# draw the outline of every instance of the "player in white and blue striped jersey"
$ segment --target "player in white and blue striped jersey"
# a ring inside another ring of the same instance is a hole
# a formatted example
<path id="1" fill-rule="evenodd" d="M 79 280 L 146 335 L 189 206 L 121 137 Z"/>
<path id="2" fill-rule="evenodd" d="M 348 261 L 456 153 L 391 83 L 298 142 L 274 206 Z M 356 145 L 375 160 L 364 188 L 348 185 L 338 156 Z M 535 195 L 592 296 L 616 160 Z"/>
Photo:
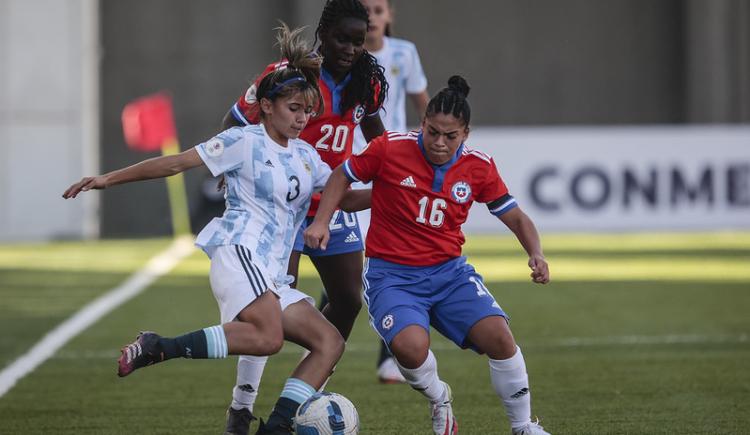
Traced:
<path id="1" fill-rule="evenodd" d="M 211 258 L 219 247 L 229 245 L 241 245 L 248 251 L 254 264 L 263 269 L 277 285 L 288 285 L 287 265 L 296 232 L 306 215 L 313 192 L 321 189 L 330 172 L 330 168 L 320 158 L 316 151 L 304 141 L 297 139 L 289 140 L 286 146 L 281 146 L 270 137 L 263 124 L 235 127 L 194 148 L 214 176 L 225 175 L 225 190 L 226 210 L 222 217 L 213 219 L 198 235 L 196 242 Z"/>
<path id="2" fill-rule="evenodd" d="M 321 190 L 332 171 L 311 146 L 298 138 L 312 116 L 321 112 L 323 101 L 318 86 L 321 58 L 310 55 L 310 48 L 299 36 L 301 29 L 291 33 L 284 25 L 279 36 L 282 53 L 291 66 L 267 75 L 258 86 L 257 97 L 260 103 L 261 121 L 260 125 L 232 128 L 193 148 L 177 155 L 158 157 L 96 177 L 87 177 L 67 189 L 62 197 L 73 198 L 80 192 L 134 181 L 165 177 L 205 164 L 214 176 L 224 174 L 226 182 L 226 210 L 223 216 L 212 221 L 198 235 L 196 242 L 211 258 L 210 283 L 221 312 L 221 324 L 172 338 L 162 337 L 152 332 L 141 333 L 134 342 L 123 348 L 119 362 L 118 376 L 127 376 L 135 370 L 174 358 L 224 358 L 229 354 L 262 356 L 278 353 L 285 337 L 310 350 L 310 354 L 302 361 L 288 380 L 267 423 L 261 425 L 259 433 L 291 433 L 291 422 L 298 406 L 323 385 L 343 352 L 345 340 L 314 306 L 311 298 L 288 285 L 291 279 L 286 272 L 292 245 L 309 206 L 313 192 Z M 234 422 L 244 419 L 241 430 L 247 433 L 247 422 L 255 417 L 245 408 Z M 227 433 L 237 432 L 228 426 Z"/>
<path id="3" fill-rule="evenodd" d="M 378 63 L 385 70 L 384 74 L 389 84 L 389 90 L 380 114 L 386 131 L 407 131 L 406 104 L 407 97 L 411 101 L 416 113 L 421 115 L 425 112 L 429 99 L 427 91 L 427 81 L 416 46 L 412 42 L 390 36 L 390 29 L 393 19 L 393 12 L 390 0 L 361 0 L 367 9 L 370 17 L 370 24 L 365 42 L 365 48 L 377 59 Z M 364 141 L 360 141 L 361 147 L 365 145 Z M 355 145 L 355 153 L 360 150 Z"/>

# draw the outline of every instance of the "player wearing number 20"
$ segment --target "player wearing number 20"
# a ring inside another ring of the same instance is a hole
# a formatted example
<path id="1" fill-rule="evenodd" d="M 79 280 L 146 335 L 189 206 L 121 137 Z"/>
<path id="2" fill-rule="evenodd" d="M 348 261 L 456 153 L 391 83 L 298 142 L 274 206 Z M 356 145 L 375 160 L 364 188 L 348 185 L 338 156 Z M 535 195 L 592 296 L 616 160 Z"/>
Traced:
<path id="1" fill-rule="evenodd" d="M 429 348 L 431 326 L 462 348 L 470 348 L 489 357 L 491 385 L 504 404 L 514 434 L 535 435 L 548 434 L 537 424 L 531 422 L 529 383 L 524 360 L 509 328 L 506 315 L 484 284 L 482 278 L 460 253 L 464 238 L 461 229 L 473 201 L 486 203 L 490 211 L 512 230 L 528 254 L 532 280 L 541 284 L 549 282 L 548 267 L 543 255 L 539 236 L 530 218 L 521 211 L 499 174 L 493 159 L 464 145 L 469 132 L 470 110 L 466 97 L 470 88 L 462 77 L 452 76 L 448 87 L 439 92 L 428 104 L 421 131 L 408 133 L 388 132 L 373 141 L 359 154 L 352 157 L 333 173 L 326 185 L 315 220 L 304 233 L 307 245 L 325 247 L 328 239 L 326 220 L 345 193 L 346 186 L 353 181 L 373 182 L 371 226 L 367 235 L 364 280 L 365 296 L 372 325 L 392 352 L 406 381 L 430 401 L 434 434 L 446 435 L 457 434 L 457 424 L 451 408 L 451 389 L 438 377 L 436 360 Z"/>
<path id="2" fill-rule="evenodd" d="M 359 124 L 366 139 L 371 140 L 383 134 L 384 129 L 378 113 L 389 88 L 382 69 L 364 47 L 369 21 L 367 10 L 359 0 L 326 0 L 315 35 L 320 43 L 315 52 L 323 57 L 318 85 L 324 102 L 324 111 L 311 119 L 300 134 L 300 138 L 312 145 L 322 160 L 332 168 L 337 167 L 351 155 L 354 130 Z M 348 338 L 362 304 L 361 281 L 363 262 L 362 236 L 356 221 L 356 215 L 338 211 L 334 222 L 330 222 L 335 241 L 326 251 L 312 249 L 304 246 L 301 231 L 295 240 L 288 264 L 288 273 L 296 281 L 301 252 L 309 256 L 317 270 L 330 299 L 322 311 L 326 319 L 332 323 L 344 338 Z M 248 355 L 239 358 L 237 380 L 229 412 L 227 433 L 247 433 L 248 418 L 236 419 L 238 412 L 247 417 L 253 409 L 266 358 Z M 258 83 L 269 73 L 290 68 L 288 61 L 284 60 L 270 66 L 231 108 L 224 119 L 225 127 L 258 123 Z M 317 208 L 317 199 L 313 196 L 305 225 Z"/>
<path id="3" fill-rule="evenodd" d="M 325 110 L 309 122 L 299 137 L 314 146 L 323 161 L 333 169 L 351 157 L 355 130 L 359 126 L 366 140 L 370 141 L 383 134 L 384 128 L 379 113 L 388 91 L 388 86 L 383 69 L 364 48 L 369 22 L 367 10 L 359 0 L 327 0 L 315 34 L 320 43 L 316 50 L 324 58 L 318 84 L 323 98 Z M 361 305 L 361 278 L 363 255 L 362 236 L 355 215 L 337 211 L 331 223 L 332 242 L 326 251 L 304 246 L 301 232 L 295 243 L 289 266 L 289 274 L 296 279 L 300 252 L 308 255 L 319 273 L 329 298 L 328 303 L 322 310 L 327 319 L 336 327 L 344 338 L 348 338 Z M 253 124 L 257 122 L 258 105 L 255 93 L 257 88 L 257 80 L 234 105 L 225 117 L 225 126 Z M 258 80 L 271 71 L 287 68 L 287 61 L 270 65 Z M 318 195 L 312 198 L 308 218 L 310 222 L 317 209 Z"/>

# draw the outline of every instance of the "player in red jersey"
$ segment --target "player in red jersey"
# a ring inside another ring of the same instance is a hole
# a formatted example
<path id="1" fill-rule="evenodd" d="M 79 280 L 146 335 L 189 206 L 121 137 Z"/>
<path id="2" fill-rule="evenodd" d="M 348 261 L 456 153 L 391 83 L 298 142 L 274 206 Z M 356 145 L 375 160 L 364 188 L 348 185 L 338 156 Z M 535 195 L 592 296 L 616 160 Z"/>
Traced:
<path id="1" fill-rule="evenodd" d="M 355 128 L 359 125 L 367 140 L 371 140 L 383 133 L 384 129 L 378 113 L 386 94 L 388 87 L 382 68 L 364 48 L 369 23 L 367 11 L 359 0 L 327 0 L 316 31 L 316 37 L 320 42 L 318 52 L 324 57 L 319 87 L 323 96 L 325 111 L 309 121 L 300 138 L 310 143 L 331 168 L 337 167 L 351 155 Z M 323 314 L 338 330 L 344 338 L 348 338 L 361 305 L 361 280 L 363 260 L 362 236 L 356 220 L 356 214 L 336 210 L 334 219 L 329 219 L 333 240 L 327 251 L 305 247 L 300 233 L 289 261 L 289 273 L 295 281 L 289 284 L 295 286 L 301 251 L 309 256 L 318 271 L 330 300 L 322 310 Z M 228 415 L 227 432 L 238 433 L 245 429 L 230 431 L 229 428 L 246 428 L 249 423 L 261 376 L 267 359 L 263 357 L 244 356 L 239 359 L 237 381 Z M 257 85 L 253 84 L 224 117 L 224 127 L 257 123 L 257 106 L 255 95 Z M 289 66 L 283 61 L 269 66 L 256 82 L 269 72 Z M 317 207 L 317 198 L 313 198 L 308 219 L 311 221 Z"/>
<path id="2" fill-rule="evenodd" d="M 519 207 L 499 175 L 493 159 L 481 152 L 470 150 L 463 144 L 469 133 L 470 109 L 466 97 L 470 88 L 462 77 L 452 76 L 447 87 L 430 100 L 420 132 L 401 133 L 389 132 L 370 142 L 363 152 L 352 157 L 334 172 L 327 183 L 315 220 L 304 233 L 307 245 L 325 247 L 328 240 L 327 220 L 343 196 L 349 183 L 354 181 L 373 182 L 371 224 L 367 239 L 364 284 L 371 324 L 391 350 L 407 382 L 430 400 L 434 433 L 442 435 L 457 434 L 457 426 L 451 405 L 452 398 L 449 386 L 438 377 L 436 360 L 429 348 L 430 325 L 458 345 L 488 355 L 492 386 L 504 405 L 514 434 L 548 435 L 541 426 L 531 421 L 529 386 L 525 363 L 508 325 L 507 316 L 484 285 L 482 278 L 460 253 L 464 238 L 461 228 L 474 201 L 487 203 L 489 210 L 513 231 L 528 255 L 532 281 L 543 285 L 549 281 L 548 266 L 544 258 L 539 236 L 532 221 Z"/>

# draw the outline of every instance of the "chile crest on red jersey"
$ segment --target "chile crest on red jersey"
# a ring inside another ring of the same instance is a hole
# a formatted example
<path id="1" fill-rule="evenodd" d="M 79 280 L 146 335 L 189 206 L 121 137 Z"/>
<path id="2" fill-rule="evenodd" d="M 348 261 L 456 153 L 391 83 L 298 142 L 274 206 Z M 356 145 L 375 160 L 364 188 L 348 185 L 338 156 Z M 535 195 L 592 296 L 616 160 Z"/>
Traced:
<path id="1" fill-rule="evenodd" d="M 365 115 L 365 108 L 363 105 L 359 104 L 354 109 L 352 113 L 352 119 L 355 124 L 359 124 L 361 122 Z"/>
<path id="2" fill-rule="evenodd" d="M 464 181 L 461 181 L 454 183 L 451 189 L 451 195 L 454 200 L 460 204 L 464 204 L 470 200 L 472 191 L 470 185 Z"/>
<path id="3" fill-rule="evenodd" d="M 350 157 L 343 167 L 345 173 L 351 181 L 373 182 L 371 222 L 366 244 L 366 255 L 399 264 L 418 266 L 438 264 L 461 255 L 461 246 L 464 242 L 464 236 L 461 230 L 473 202 L 494 203 L 504 198 L 508 204 L 502 210 L 508 210 L 514 202 L 499 174 L 493 160 L 485 155 L 460 146 L 451 161 L 443 165 L 433 165 L 428 161 L 418 132 L 403 133 L 387 132 L 382 136 L 372 141 L 360 154 Z"/>

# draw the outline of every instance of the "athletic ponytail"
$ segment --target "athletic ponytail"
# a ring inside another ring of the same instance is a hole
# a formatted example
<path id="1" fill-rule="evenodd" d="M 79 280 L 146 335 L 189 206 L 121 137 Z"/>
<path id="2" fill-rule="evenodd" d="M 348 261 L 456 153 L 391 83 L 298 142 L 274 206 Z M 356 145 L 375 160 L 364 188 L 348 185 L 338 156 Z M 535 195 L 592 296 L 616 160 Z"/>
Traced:
<path id="1" fill-rule="evenodd" d="M 283 21 L 277 29 L 277 44 L 280 49 L 282 60 L 277 69 L 263 77 L 257 87 L 256 94 L 257 102 L 264 98 L 274 101 L 280 97 L 286 97 L 297 92 L 303 93 L 306 101 L 312 104 L 316 113 L 323 113 L 323 99 L 318 86 L 322 59 L 318 54 L 312 51 L 308 41 L 302 37 L 303 27 L 292 31 Z"/>
<path id="2" fill-rule="evenodd" d="M 426 111 L 426 116 L 429 117 L 439 113 L 453 115 L 455 118 L 463 120 L 465 125 L 469 125 L 471 116 L 471 110 L 467 98 L 470 91 L 470 87 L 465 79 L 457 74 L 449 78 L 448 83 L 448 87 L 444 88 L 433 97 L 429 102 Z"/>

